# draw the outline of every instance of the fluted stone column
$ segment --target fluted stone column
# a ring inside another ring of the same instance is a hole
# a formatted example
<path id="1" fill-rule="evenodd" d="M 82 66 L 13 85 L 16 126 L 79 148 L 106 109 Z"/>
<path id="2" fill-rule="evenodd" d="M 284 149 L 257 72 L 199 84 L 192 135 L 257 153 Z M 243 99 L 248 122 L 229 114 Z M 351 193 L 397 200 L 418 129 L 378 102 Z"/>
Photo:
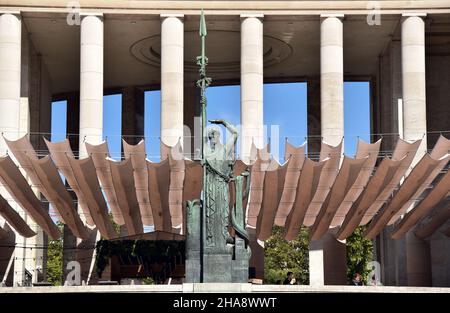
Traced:
<path id="1" fill-rule="evenodd" d="M 104 67 L 103 63 L 104 53 L 104 37 L 103 16 L 99 14 L 90 14 L 82 17 L 81 23 L 80 50 L 80 126 L 79 150 L 80 156 L 82 158 L 87 156 L 85 141 L 94 144 L 101 144 L 103 136 L 103 75 Z M 95 251 L 79 248 L 76 253 L 76 257 L 78 261 L 82 260 L 82 269 L 88 263 L 92 266 L 95 259 Z M 79 246 L 95 246 L 95 242 L 100 239 L 99 232 L 93 229 L 88 240 L 77 240 Z M 88 276 L 82 273 L 82 280 L 87 280 Z M 80 216 L 84 219 L 83 215 Z"/>
<path id="2" fill-rule="evenodd" d="M 21 19 L 20 14 L 18 11 L 17 14 L 7 13 L 0 15 L 0 131 L 7 139 L 14 140 L 27 132 L 20 133 L 21 129 L 21 103 L 20 99 L 21 95 L 21 31 Z M 9 270 L 13 272 L 13 285 L 18 286 L 23 285 L 25 274 L 26 250 L 17 247 L 14 251 L 15 260 L 12 268 Z M 4 187 L 0 186 L 0 192 L 19 213 L 27 221 L 26 215 L 20 207 L 12 201 L 10 196 Z M 17 234 L 11 235 L 12 244 L 16 244 L 23 247 L 26 243 L 26 238 Z M 0 156 L 4 156 L 8 150 L 5 142 L 0 135 Z M 0 222 L 3 226 L 3 218 L 0 217 Z"/>
<path id="3" fill-rule="evenodd" d="M 425 23 L 422 16 L 414 15 L 404 15 L 401 26 L 402 65 L 403 112 L 403 118 L 404 138 L 407 140 L 415 140 L 423 138 L 421 145 L 412 165 L 415 165 L 426 152 L 427 144 L 425 135 L 427 130 L 426 119 L 426 96 L 425 53 Z"/>
<path id="4" fill-rule="evenodd" d="M 343 25 L 342 21 L 343 15 L 322 15 L 320 27 L 320 115 L 321 135 L 324 141 L 335 146 L 341 142 L 344 134 L 343 86 L 344 82 L 343 77 Z M 345 244 L 337 241 L 334 235 L 336 229 L 331 229 L 319 240 L 311 241 L 309 249 L 309 261 L 310 285 L 315 286 L 320 286 L 325 284 L 338 285 L 346 284 L 346 265 Z"/>
<path id="5" fill-rule="evenodd" d="M 103 124 L 103 51 L 104 46 L 103 23 L 103 17 L 100 15 L 87 15 L 82 17 L 81 23 L 80 54 L 80 143 L 79 147 L 80 151 L 80 156 L 87 156 L 87 154 L 84 142 L 88 142 L 94 144 L 98 144 L 102 142 Z"/>
<path id="6" fill-rule="evenodd" d="M 258 148 L 262 148 L 263 144 L 263 29 L 262 14 L 242 14 L 241 17 L 241 128 L 241 147 L 240 151 L 241 157 L 244 161 L 249 161 L 252 140 Z"/>
<path id="7" fill-rule="evenodd" d="M 19 137 L 20 117 L 20 100 L 21 78 L 21 19 L 20 14 L 8 14 L 0 14 L 0 131 L 7 139 L 16 139 Z M 0 138 L 0 155 L 4 155 L 7 149 L 6 144 L 2 138 Z"/>
<path id="8" fill-rule="evenodd" d="M 320 95 L 321 107 L 321 135 L 326 142 L 333 145 L 338 145 L 344 134 L 343 86 L 344 82 L 343 77 L 343 23 L 342 21 L 343 15 L 322 15 L 320 27 L 320 85 L 321 91 Z"/>
<path id="9" fill-rule="evenodd" d="M 426 117 L 426 84 L 425 61 L 425 27 L 424 14 L 419 15 L 415 14 L 405 14 L 402 19 L 401 30 L 402 62 L 403 115 L 403 126 L 404 138 L 407 140 L 415 140 L 422 139 L 421 144 L 411 166 L 415 166 L 426 152 L 427 146 L 427 138 L 425 134 L 427 130 Z M 408 286 L 431 286 L 431 276 L 429 243 L 416 237 L 411 230 L 406 236 L 406 269 Z"/>
<path id="10" fill-rule="evenodd" d="M 166 144 L 171 145 L 175 145 L 181 137 L 183 138 L 183 104 L 184 74 L 183 70 L 184 56 L 184 23 L 182 14 L 161 14 L 162 21 L 161 28 L 161 140 Z M 184 140 L 181 140 L 182 145 Z"/>

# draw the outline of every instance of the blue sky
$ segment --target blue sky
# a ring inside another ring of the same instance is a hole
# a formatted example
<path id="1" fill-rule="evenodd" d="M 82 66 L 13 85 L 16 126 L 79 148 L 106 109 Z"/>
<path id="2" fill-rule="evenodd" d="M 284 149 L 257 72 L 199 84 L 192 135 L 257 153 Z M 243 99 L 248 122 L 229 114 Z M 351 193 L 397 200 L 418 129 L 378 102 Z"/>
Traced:
<path id="1" fill-rule="evenodd" d="M 306 83 L 264 84 L 264 123 L 267 129 L 266 136 L 271 138 L 271 150 L 273 154 L 278 154 L 283 159 L 285 140 L 297 146 L 303 143 L 307 134 L 307 117 L 306 113 L 307 87 Z M 358 137 L 366 141 L 370 139 L 370 103 L 369 82 L 345 82 L 344 87 L 344 121 L 345 153 L 350 156 L 354 156 Z M 236 125 L 240 124 L 240 86 L 224 86 L 222 87 L 210 87 L 207 91 L 208 102 L 207 113 L 209 119 L 225 119 Z M 117 160 L 120 156 L 121 134 L 121 95 L 109 95 L 104 97 L 103 120 L 103 137 L 108 139 L 111 156 Z M 159 161 L 160 111 L 160 91 L 150 91 L 145 93 L 145 133 L 148 158 L 154 161 Z M 66 101 L 53 102 L 52 109 L 52 141 L 63 140 L 66 136 Z M 278 138 L 279 149 L 275 146 Z"/>

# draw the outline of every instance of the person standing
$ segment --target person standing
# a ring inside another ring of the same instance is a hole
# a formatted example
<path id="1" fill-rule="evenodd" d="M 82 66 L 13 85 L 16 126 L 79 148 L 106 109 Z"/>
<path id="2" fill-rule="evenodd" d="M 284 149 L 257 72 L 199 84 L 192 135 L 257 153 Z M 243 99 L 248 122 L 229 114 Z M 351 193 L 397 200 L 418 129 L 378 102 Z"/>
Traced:
<path id="1" fill-rule="evenodd" d="M 295 284 L 296 281 L 293 275 L 293 272 L 288 272 L 286 277 L 283 283 L 283 285 L 291 285 Z"/>

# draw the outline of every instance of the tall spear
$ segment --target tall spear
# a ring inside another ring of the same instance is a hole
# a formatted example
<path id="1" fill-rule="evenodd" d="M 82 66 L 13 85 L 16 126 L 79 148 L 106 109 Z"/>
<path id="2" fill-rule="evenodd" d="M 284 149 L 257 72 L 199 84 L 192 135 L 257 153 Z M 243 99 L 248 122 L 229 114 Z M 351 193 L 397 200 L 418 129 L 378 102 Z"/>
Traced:
<path id="1" fill-rule="evenodd" d="M 201 10 L 200 23 L 199 30 L 199 34 L 201 38 L 201 55 L 197 57 L 197 63 L 200 67 L 199 71 L 200 75 L 200 79 L 197 81 L 197 85 L 200 89 L 201 94 L 201 98 L 200 102 L 202 113 L 202 126 L 201 124 L 202 132 L 202 138 L 201 157 L 202 161 L 205 161 L 205 154 L 204 150 L 205 140 L 206 116 L 206 107 L 207 103 L 206 94 L 206 88 L 211 84 L 211 78 L 206 76 L 206 67 L 208 63 L 208 59 L 205 54 L 205 41 L 207 33 L 206 24 L 203 10 Z"/>
<path id="2" fill-rule="evenodd" d="M 199 69 L 200 79 L 196 83 L 200 89 L 201 95 L 200 103 L 202 112 L 201 135 L 202 136 L 201 147 L 201 161 L 203 168 L 203 187 L 202 198 L 201 221 L 201 244 L 202 256 L 204 253 L 204 245 L 206 237 L 205 235 L 206 229 L 206 199 L 207 195 L 206 164 L 205 149 L 206 140 L 205 136 L 206 120 L 206 107 L 207 103 L 206 94 L 206 88 L 211 84 L 211 78 L 206 76 L 206 67 L 208 63 L 208 59 L 205 54 L 205 41 L 207 33 L 206 24 L 203 9 L 201 11 L 199 30 L 199 34 L 201 38 L 201 55 L 197 57 L 197 64 L 200 68 Z M 203 281 L 203 270 L 201 270 L 201 281 Z"/>

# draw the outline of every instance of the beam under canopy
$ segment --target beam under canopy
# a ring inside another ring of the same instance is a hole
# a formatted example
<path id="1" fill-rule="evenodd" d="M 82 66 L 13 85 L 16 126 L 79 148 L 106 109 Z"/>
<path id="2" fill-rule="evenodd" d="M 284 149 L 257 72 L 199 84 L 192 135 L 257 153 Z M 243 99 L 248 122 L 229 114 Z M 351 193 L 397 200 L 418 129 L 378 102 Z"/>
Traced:
<path id="1" fill-rule="evenodd" d="M 14 229 L 18 233 L 22 236 L 28 238 L 35 236 L 36 234 L 27 224 L 23 219 L 9 204 L 0 194 L 0 214 Z M 2 228 L 0 231 L 0 238 L 1 236 L 1 232 Z M 6 231 L 4 234 L 6 235 Z"/>

